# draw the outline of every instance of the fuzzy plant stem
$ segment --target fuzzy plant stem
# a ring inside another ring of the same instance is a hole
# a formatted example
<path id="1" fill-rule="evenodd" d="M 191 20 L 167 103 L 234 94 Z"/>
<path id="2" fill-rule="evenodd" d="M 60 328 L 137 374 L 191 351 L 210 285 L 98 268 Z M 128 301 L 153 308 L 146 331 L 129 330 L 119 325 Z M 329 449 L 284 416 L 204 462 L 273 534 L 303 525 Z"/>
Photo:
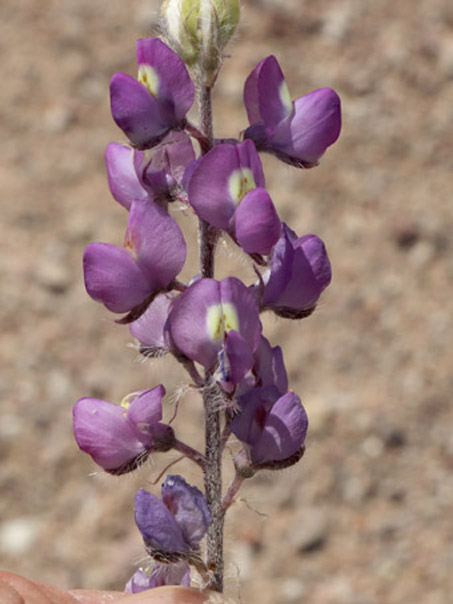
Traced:
<path id="1" fill-rule="evenodd" d="M 212 514 L 212 521 L 207 534 L 207 567 L 210 572 L 211 579 L 209 587 L 215 591 L 222 592 L 224 563 L 223 558 L 223 537 L 224 515 L 222 507 L 222 457 L 221 434 L 221 413 L 218 388 L 210 373 L 206 371 L 203 389 L 203 400 L 205 415 L 205 466 L 204 477 L 206 498 Z M 200 256 L 200 273 L 203 278 L 214 278 L 214 260 L 217 235 L 216 230 L 200 219 L 199 226 Z M 198 102 L 201 132 L 212 148 L 213 133 L 211 89 L 200 80 L 198 88 Z"/>

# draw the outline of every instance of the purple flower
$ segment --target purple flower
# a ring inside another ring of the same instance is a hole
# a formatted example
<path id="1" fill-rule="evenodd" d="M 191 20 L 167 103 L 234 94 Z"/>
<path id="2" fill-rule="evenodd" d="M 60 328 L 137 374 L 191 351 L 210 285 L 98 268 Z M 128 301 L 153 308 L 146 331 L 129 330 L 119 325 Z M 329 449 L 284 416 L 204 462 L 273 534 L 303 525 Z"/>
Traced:
<path id="1" fill-rule="evenodd" d="M 212 520 L 211 515 L 203 493 L 196 487 L 188 484 L 180 475 L 168 475 L 162 488 L 162 500 L 143 489 L 137 492 L 135 499 L 135 521 L 142 535 L 148 553 L 158 561 L 169 563 L 195 560 L 199 551 L 199 545 L 201 540 L 205 535 Z"/>
<path id="2" fill-rule="evenodd" d="M 144 356 L 151 357 L 159 356 L 171 350 L 171 343 L 169 339 L 167 320 L 171 305 L 175 298 L 175 295 L 171 293 L 157 295 L 142 316 L 130 324 L 130 333 L 140 342 L 140 351 Z"/>
<path id="3" fill-rule="evenodd" d="M 255 388 L 239 398 L 240 413 L 231 421 L 231 429 L 237 438 L 248 446 L 249 454 L 253 469 L 267 468 L 272 469 L 287 467 L 300 459 L 309 421 L 299 398 L 291 391 L 282 395 L 276 387 L 271 386 L 262 388 Z"/>
<path id="4" fill-rule="evenodd" d="M 341 113 L 340 100 L 336 92 L 329 88 L 318 89 L 292 102 L 287 85 L 278 62 L 274 56 L 269 56 L 258 64 L 248 77 L 244 90 L 244 100 L 251 126 L 244 132 L 244 137 L 253 140 L 260 151 L 266 151 L 274 154 L 284 161 L 296 166 L 309 168 L 315 166 L 327 148 L 337 140 L 341 127 Z"/>
<path id="5" fill-rule="evenodd" d="M 283 223 L 282 234 L 272 253 L 269 270 L 263 277 L 264 286 L 255 286 L 258 290 L 262 288 L 261 307 L 271 309 L 280 316 L 294 319 L 306 317 L 313 311 L 323 290 L 328 286 L 331 280 L 331 268 L 325 246 L 321 239 L 314 235 L 306 235 L 300 238 Z"/>
<path id="6" fill-rule="evenodd" d="M 196 157 L 189 137 L 183 132 L 172 132 L 156 147 L 151 151 L 144 152 L 119 143 L 111 143 L 107 146 L 105 157 L 109 187 L 115 200 L 129 210 L 133 201 L 138 200 L 162 201 L 166 202 L 175 200 L 182 189 L 182 181 L 185 169 Z"/>
<path id="7" fill-rule="evenodd" d="M 155 38 L 137 39 L 138 81 L 129 75 L 122 73 L 115 74 L 110 83 L 111 112 L 116 124 L 121 128 L 134 146 L 141 149 L 149 148 L 159 143 L 170 130 L 184 128 L 186 114 L 192 106 L 194 98 L 194 86 L 183 62 L 178 55 L 159 39 Z"/>
<path id="8" fill-rule="evenodd" d="M 213 279 L 202 279 L 194 283 L 175 301 L 169 317 L 169 326 L 171 338 L 174 344 L 184 355 L 208 368 L 213 369 L 220 359 L 221 381 L 237 384 L 253 366 L 253 354 L 259 343 L 262 328 L 256 299 L 244 284 L 236 278 L 228 278 L 219 282 Z"/>
<path id="9" fill-rule="evenodd" d="M 126 585 L 125 590 L 126 593 L 139 593 L 146 590 L 167 585 L 181 585 L 186 587 L 190 586 L 190 569 L 188 565 L 183 563 L 163 564 L 156 562 L 150 575 L 146 574 L 142 569 L 138 569 L 130 579 Z"/>
<path id="10" fill-rule="evenodd" d="M 189 202 L 195 210 L 198 216 L 213 226 L 227 231 L 232 237 L 247 253 L 268 254 L 280 235 L 280 221 L 270 197 L 264 188 L 265 184 L 262 166 L 254 145 L 250 140 L 239 144 L 221 144 L 216 146 L 199 160 L 191 175 L 188 187 Z"/>
<path id="11" fill-rule="evenodd" d="M 174 435 L 171 427 L 162 423 L 162 398 L 165 393 L 164 387 L 160 385 L 155 388 L 141 391 L 126 397 L 120 406 L 103 400 L 88 398 L 81 398 L 73 407 L 73 426 L 75 438 L 80 449 L 91 455 L 94 461 L 108 472 L 114 474 L 122 474 L 133 470 L 143 462 L 152 451 L 166 451 L 173 447 Z"/>
<path id="12" fill-rule="evenodd" d="M 186 245 L 180 228 L 171 216 L 163 209 L 156 205 L 143 200 L 133 201 L 130 211 L 125 240 L 125 248 L 105 243 L 92 243 L 86 249 L 83 258 L 85 286 L 90 296 L 95 300 L 101 302 L 112 312 L 119 313 L 130 311 L 143 303 L 157 292 L 166 288 L 182 269 L 186 256 Z"/>
<path id="13" fill-rule="evenodd" d="M 282 351 L 280 346 L 272 347 L 267 339 L 262 336 L 258 347 L 255 353 L 255 359 L 253 369 L 253 373 L 257 382 L 254 384 L 258 387 L 265 387 L 272 386 L 276 387 L 281 394 L 287 393 L 288 387 L 288 379 L 286 370 L 283 359 Z"/>

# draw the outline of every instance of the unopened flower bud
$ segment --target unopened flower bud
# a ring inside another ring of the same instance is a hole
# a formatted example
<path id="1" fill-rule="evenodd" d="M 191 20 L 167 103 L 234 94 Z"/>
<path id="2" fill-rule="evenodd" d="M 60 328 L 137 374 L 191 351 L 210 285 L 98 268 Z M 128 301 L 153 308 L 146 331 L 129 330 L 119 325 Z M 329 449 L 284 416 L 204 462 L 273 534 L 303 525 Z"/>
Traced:
<path id="1" fill-rule="evenodd" d="M 170 43 L 189 67 L 200 61 L 202 69 L 212 78 L 215 74 L 219 66 L 221 58 L 221 52 L 231 38 L 239 21 L 240 9 L 239 0 L 164 0 L 161 9 Z"/>

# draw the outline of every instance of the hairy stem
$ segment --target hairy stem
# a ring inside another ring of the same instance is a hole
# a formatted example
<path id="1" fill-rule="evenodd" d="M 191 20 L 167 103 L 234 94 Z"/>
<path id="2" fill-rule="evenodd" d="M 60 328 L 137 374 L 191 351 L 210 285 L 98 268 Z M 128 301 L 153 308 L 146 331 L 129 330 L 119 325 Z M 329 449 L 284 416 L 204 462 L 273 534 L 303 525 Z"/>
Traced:
<path id="1" fill-rule="evenodd" d="M 183 442 L 175 439 L 174 449 L 181 453 L 186 457 L 193 461 L 197 464 L 205 471 L 206 465 L 206 460 L 204 456 L 200 452 Z"/>
<path id="2" fill-rule="evenodd" d="M 218 398 L 218 388 L 210 373 L 206 371 L 203 392 L 203 401 L 205 413 L 205 467 L 204 478 L 206 498 L 212 514 L 212 521 L 207 534 L 207 567 L 211 574 L 210 588 L 219 592 L 223 592 L 223 524 L 224 516 L 222 508 L 222 458 L 221 435 L 221 411 Z M 201 219 L 199 225 L 200 256 L 200 270 L 202 278 L 214 278 L 215 249 L 217 238 L 217 231 Z M 202 80 L 202 74 L 198 86 L 198 102 L 200 122 L 200 130 L 207 143 L 202 150 L 204 155 L 213 145 L 213 134 L 211 90 Z"/>
<path id="3" fill-rule="evenodd" d="M 226 511 L 234 501 L 237 494 L 241 486 L 245 479 L 244 477 L 236 473 L 223 499 L 222 504 L 222 510 L 224 514 Z"/>
<path id="4" fill-rule="evenodd" d="M 212 573 L 210 588 L 218 592 L 223 592 L 223 531 L 224 515 L 222 507 L 222 459 L 221 436 L 221 421 L 219 405 L 219 395 L 217 383 L 210 381 L 203 390 L 203 400 L 205 412 L 205 439 L 206 447 L 205 456 L 206 460 L 205 481 L 205 488 L 206 498 L 212 514 L 212 523 L 208 529 L 207 540 L 207 567 Z"/>

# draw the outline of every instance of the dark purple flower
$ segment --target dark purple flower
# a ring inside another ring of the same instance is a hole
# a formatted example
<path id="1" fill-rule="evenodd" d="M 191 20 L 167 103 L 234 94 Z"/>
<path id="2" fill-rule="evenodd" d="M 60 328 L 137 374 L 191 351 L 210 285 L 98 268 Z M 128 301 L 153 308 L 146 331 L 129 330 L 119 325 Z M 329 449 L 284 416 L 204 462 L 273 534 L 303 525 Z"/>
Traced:
<path id="1" fill-rule="evenodd" d="M 170 130 L 184 128 L 186 114 L 192 106 L 194 98 L 194 86 L 183 62 L 178 55 L 159 39 L 155 38 L 137 39 L 138 80 L 124 73 L 115 73 L 110 84 L 110 92 L 112 116 L 117 124 L 124 132 L 134 146 L 142 149 L 149 148 L 159 143 Z"/>
<path id="2" fill-rule="evenodd" d="M 254 359 L 253 373 L 255 377 L 257 387 L 264 387 L 275 386 L 282 395 L 288 391 L 288 379 L 286 369 L 284 364 L 282 351 L 280 346 L 272 347 L 267 339 L 262 336 L 258 347 L 254 355 Z"/>
<path id="3" fill-rule="evenodd" d="M 253 295 L 243 283 L 235 278 L 228 278 L 219 282 L 213 279 L 202 279 L 195 282 L 175 301 L 169 317 L 169 328 L 173 343 L 184 355 L 208 368 L 214 368 L 222 355 L 227 357 L 222 368 L 221 381 L 238 383 L 253 366 L 253 353 L 257 348 L 262 330 L 257 303 Z"/>
<path id="4" fill-rule="evenodd" d="M 130 579 L 126 585 L 125 590 L 126 593 L 139 593 L 146 590 L 167 585 L 181 585 L 186 587 L 190 586 L 190 569 L 188 565 L 183 563 L 163 564 L 156 562 L 150 575 L 146 574 L 142 569 L 138 569 Z"/>
<path id="5" fill-rule="evenodd" d="M 170 563 L 193 559 L 198 552 L 200 541 L 205 535 L 212 520 L 210 512 L 203 494 L 197 487 L 188 484 L 180 475 L 169 475 L 166 479 L 162 488 L 162 500 L 141 488 L 137 493 L 135 499 L 135 517 L 136 523 L 142 535 L 148 553 L 159 561 Z"/>
<path id="6" fill-rule="evenodd" d="M 244 136 L 254 141 L 258 150 L 273 153 L 285 162 L 301 167 L 313 167 L 328 147 L 337 140 L 341 129 L 341 111 L 340 100 L 336 92 L 329 88 L 318 89 L 292 102 L 282 71 L 275 57 L 269 56 L 258 64 L 248 77 L 244 90 L 244 100 L 251 126 L 245 131 Z"/>
<path id="7" fill-rule="evenodd" d="M 239 440 L 248 445 L 250 460 L 253 468 L 281 468 L 296 462 L 300 459 L 308 425 L 307 416 L 299 398 L 291 391 L 282 395 L 275 386 L 260 388 L 255 388 L 239 398 L 240 413 L 231 421 L 231 430 Z"/>
<path id="8" fill-rule="evenodd" d="M 135 393 L 125 398 L 122 404 L 118 405 L 102 400 L 90 398 L 82 398 L 73 407 L 73 426 L 75 438 L 80 449 L 89 454 L 96 463 L 112 474 L 121 474 L 133 470 L 144 461 L 152 451 L 166 451 L 173 447 L 174 435 L 171 427 L 162 423 L 162 398 L 166 392 L 162 385 Z"/>
<path id="9" fill-rule="evenodd" d="M 182 269 L 186 256 L 186 245 L 180 228 L 171 216 L 163 209 L 156 205 L 143 200 L 132 202 L 125 240 L 125 248 L 105 243 L 92 243 L 86 248 L 83 259 L 85 286 L 90 296 L 95 300 L 101 302 L 110 310 L 117 313 L 127 312 L 135 308 L 158 291 L 166 288 Z"/>
<path id="10" fill-rule="evenodd" d="M 166 202 L 175 200 L 182 189 L 182 181 L 185 169 L 196 157 L 189 137 L 183 132 L 172 132 L 164 138 L 162 142 L 150 151 L 141 151 L 124 144 L 111 143 L 107 146 L 105 157 L 109 187 L 115 200 L 129 210 L 133 201 L 149 199 L 158 203 L 162 200 Z"/>
<path id="11" fill-rule="evenodd" d="M 264 286 L 255 286 L 262 289 L 261 307 L 271 309 L 278 315 L 289 318 L 302 318 L 309 315 L 314 309 L 322 292 L 329 284 L 331 280 L 331 268 L 325 246 L 321 239 L 314 235 L 306 235 L 300 238 L 283 223 L 282 234 L 273 250 L 270 262 L 270 269 L 263 277 Z"/>
<path id="12" fill-rule="evenodd" d="M 216 146 L 200 159 L 191 173 L 188 189 L 189 202 L 195 210 L 198 216 L 213 226 L 227 231 L 247 253 L 268 254 L 278 239 L 280 232 L 280 222 L 272 201 L 264 188 L 265 184 L 262 166 L 254 145 L 250 140 L 239 144 L 221 144 Z"/>

